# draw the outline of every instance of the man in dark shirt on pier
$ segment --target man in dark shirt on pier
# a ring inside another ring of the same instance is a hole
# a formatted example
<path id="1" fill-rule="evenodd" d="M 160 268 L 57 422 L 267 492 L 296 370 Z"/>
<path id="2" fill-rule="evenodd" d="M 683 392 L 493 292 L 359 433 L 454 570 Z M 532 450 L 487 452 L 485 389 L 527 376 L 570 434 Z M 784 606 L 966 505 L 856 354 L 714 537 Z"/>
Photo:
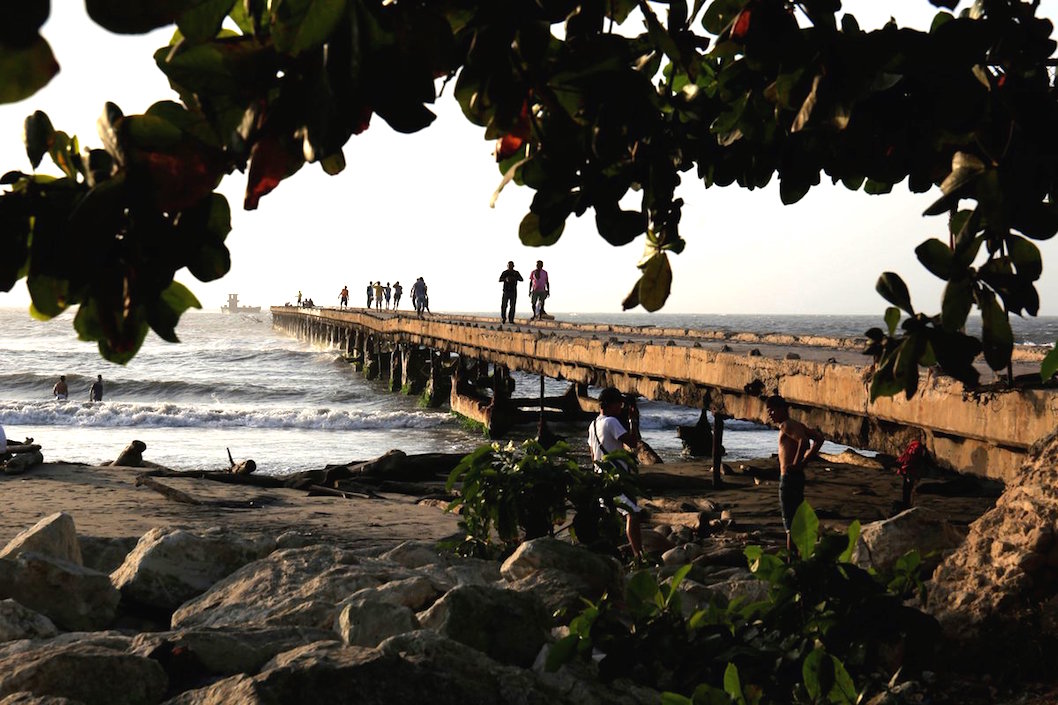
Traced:
<path id="1" fill-rule="evenodd" d="M 498 281 L 503 283 L 503 290 L 501 302 L 501 321 L 505 323 L 514 323 L 516 299 L 517 295 L 517 283 L 523 281 L 523 277 L 515 268 L 513 261 L 509 261 L 506 269 L 501 274 Z"/>

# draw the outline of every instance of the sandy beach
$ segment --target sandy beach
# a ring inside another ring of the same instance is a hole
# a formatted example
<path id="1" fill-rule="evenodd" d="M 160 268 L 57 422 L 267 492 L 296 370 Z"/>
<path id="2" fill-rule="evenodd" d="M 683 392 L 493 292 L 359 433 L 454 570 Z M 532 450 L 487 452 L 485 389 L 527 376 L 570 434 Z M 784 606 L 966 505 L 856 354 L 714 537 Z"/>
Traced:
<path id="1" fill-rule="evenodd" d="M 156 477 L 156 482 L 196 499 L 197 505 L 174 501 L 152 488 L 135 484 L 144 468 L 94 466 L 64 463 L 45 463 L 20 476 L 0 476 L 6 508 L 0 515 L 0 541 L 5 542 L 43 517 L 63 510 L 74 517 L 79 535 L 106 538 L 136 538 L 153 527 L 182 528 L 197 531 L 218 527 L 244 533 L 265 533 L 276 536 L 292 530 L 315 542 L 329 542 L 340 546 L 395 545 L 406 540 L 438 540 L 457 531 L 457 516 L 442 511 L 438 500 L 419 502 L 416 496 L 383 492 L 379 499 L 312 496 L 301 490 L 229 484 L 188 477 Z M 723 531 L 726 538 L 741 542 L 777 545 L 784 541 L 777 501 L 778 472 L 774 458 L 728 465 L 722 489 L 712 488 L 711 464 L 705 460 L 642 467 L 642 477 L 653 511 L 674 511 L 697 498 L 708 498 L 730 512 L 733 523 Z M 809 467 L 806 495 L 825 527 L 843 531 L 853 519 L 865 523 L 890 516 L 901 489 L 898 476 L 869 459 L 850 458 L 859 464 L 843 462 L 851 456 L 824 456 Z M 972 478 L 924 479 L 915 503 L 936 510 L 957 525 L 966 526 L 994 504 L 994 493 Z"/>

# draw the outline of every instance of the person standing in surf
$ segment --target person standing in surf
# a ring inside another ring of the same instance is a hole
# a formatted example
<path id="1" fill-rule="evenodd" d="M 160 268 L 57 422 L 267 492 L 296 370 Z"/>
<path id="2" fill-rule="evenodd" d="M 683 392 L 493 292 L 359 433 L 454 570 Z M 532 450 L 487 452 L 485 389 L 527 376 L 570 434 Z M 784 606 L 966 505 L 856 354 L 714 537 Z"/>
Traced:
<path id="1" fill-rule="evenodd" d="M 90 386 L 89 401 L 100 402 L 103 400 L 103 385 L 102 374 L 97 375 L 97 380 Z"/>

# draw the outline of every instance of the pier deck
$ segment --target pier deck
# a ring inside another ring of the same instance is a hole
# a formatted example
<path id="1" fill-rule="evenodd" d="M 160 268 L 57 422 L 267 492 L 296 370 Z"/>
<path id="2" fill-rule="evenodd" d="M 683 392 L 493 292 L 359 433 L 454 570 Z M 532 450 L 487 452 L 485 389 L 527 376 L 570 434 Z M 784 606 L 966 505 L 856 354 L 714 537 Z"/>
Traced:
<path id="1" fill-rule="evenodd" d="M 422 348 L 584 385 L 611 386 L 651 399 L 710 410 L 725 417 L 767 423 L 762 397 L 778 392 L 788 400 L 797 418 L 821 429 L 828 440 L 896 455 L 913 439 L 923 440 L 941 463 L 958 470 L 1006 480 L 1013 478 L 1030 446 L 1054 430 L 1058 412 L 1058 388 L 1008 390 L 986 386 L 969 392 L 957 381 L 924 369 L 918 392 L 910 401 L 900 396 L 869 401 L 870 360 L 860 353 L 864 341 L 777 335 L 773 336 L 551 321 L 501 326 L 496 318 L 437 314 L 419 320 L 413 313 L 346 309 L 272 307 L 273 326 L 300 337 L 353 349 L 353 340 L 394 349 Z M 1039 360 L 1019 360 L 1019 372 L 1038 370 Z"/>

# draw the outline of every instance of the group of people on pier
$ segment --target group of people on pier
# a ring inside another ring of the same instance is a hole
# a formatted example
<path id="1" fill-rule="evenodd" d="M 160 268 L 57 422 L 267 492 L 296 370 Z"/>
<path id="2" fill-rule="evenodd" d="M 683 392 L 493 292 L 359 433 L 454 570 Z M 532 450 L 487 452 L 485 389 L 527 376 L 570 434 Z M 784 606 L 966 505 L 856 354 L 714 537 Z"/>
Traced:
<path id="1" fill-rule="evenodd" d="M 550 293 L 548 272 L 543 268 L 543 261 L 537 260 L 535 269 L 529 274 L 529 286 L 530 300 L 533 313 L 529 320 L 538 320 L 551 317 L 545 312 L 544 304 Z M 517 283 L 525 280 L 516 269 L 513 261 L 509 261 L 506 269 L 499 275 L 499 280 L 502 284 L 501 313 L 501 322 L 514 324 L 515 320 L 515 311 L 517 296 Z"/>

